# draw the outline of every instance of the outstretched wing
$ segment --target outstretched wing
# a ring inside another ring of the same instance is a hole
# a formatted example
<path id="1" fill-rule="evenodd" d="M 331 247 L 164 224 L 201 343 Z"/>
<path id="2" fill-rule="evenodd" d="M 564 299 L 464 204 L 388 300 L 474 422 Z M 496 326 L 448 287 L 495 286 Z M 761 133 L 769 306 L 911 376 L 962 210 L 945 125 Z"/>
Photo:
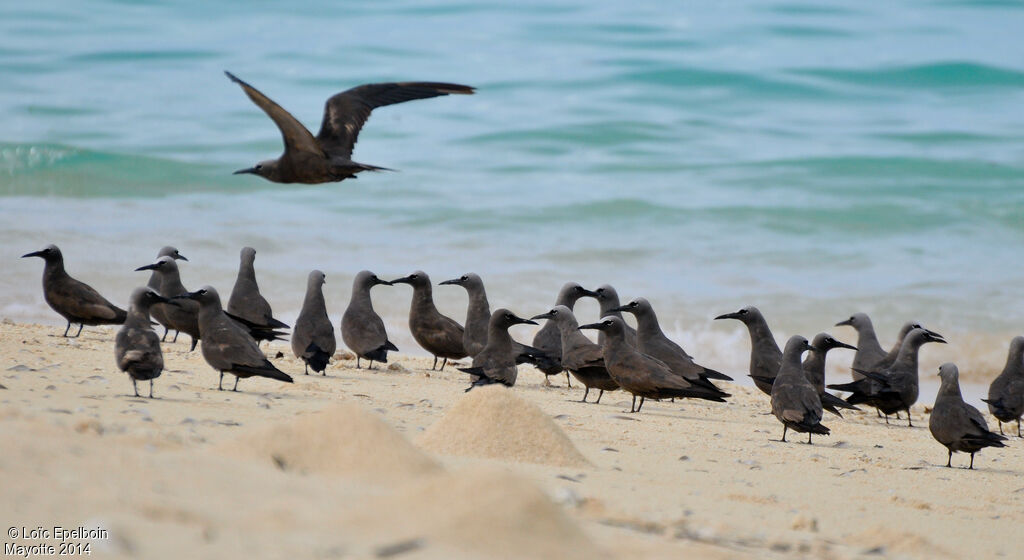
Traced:
<path id="1" fill-rule="evenodd" d="M 324 153 L 320 146 L 312 135 L 298 120 L 272 100 L 259 91 L 226 70 L 226 75 L 235 83 L 239 84 L 248 97 L 272 119 L 282 134 L 286 153 L 290 151 L 301 151 L 311 153 L 323 157 Z"/>
<path id="2" fill-rule="evenodd" d="M 337 94 L 327 100 L 321 128 L 316 138 L 326 153 L 333 157 L 350 158 L 359 133 L 374 108 L 380 107 L 417 99 L 423 99 L 453 94 L 471 94 L 475 91 L 472 87 L 458 84 L 425 82 L 402 82 L 361 85 Z"/>

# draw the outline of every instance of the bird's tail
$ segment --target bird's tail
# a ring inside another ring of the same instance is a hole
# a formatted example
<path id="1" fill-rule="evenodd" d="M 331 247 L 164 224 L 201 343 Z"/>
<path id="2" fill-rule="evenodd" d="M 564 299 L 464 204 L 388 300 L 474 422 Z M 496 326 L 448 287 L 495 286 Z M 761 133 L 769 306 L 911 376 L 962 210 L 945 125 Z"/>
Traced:
<path id="1" fill-rule="evenodd" d="M 246 373 L 252 375 L 270 378 L 289 383 L 293 383 L 292 377 L 278 369 L 268 361 L 267 363 L 260 367 L 240 366 L 234 366 L 234 369 L 242 373 Z"/>
<path id="2" fill-rule="evenodd" d="M 314 371 L 321 372 L 325 370 L 331 356 L 314 343 L 310 343 L 303 354 L 303 357 L 308 365 L 312 367 Z"/>

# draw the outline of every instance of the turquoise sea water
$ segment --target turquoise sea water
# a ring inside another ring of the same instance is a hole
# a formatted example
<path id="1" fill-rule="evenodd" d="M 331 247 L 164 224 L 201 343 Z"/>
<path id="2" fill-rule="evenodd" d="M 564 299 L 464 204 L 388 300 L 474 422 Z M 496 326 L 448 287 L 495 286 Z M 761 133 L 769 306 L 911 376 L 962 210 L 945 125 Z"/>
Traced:
<path id="1" fill-rule="evenodd" d="M 1010 336 L 1024 332 L 1024 3 L 1005 1 L 784 2 L 424 2 L 250 3 L 66 1 L 0 4 L 0 315 L 17 320 L 59 322 L 41 300 L 38 262 L 16 258 L 53 241 L 64 248 L 68 269 L 120 303 L 145 277 L 131 269 L 150 262 L 159 247 L 172 243 L 193 261 L 182 270 L 186 286 L 213 284 L 228 293 L 242 245 L 256 246 L 258 276 L 274 307 L 286 319 L 297 315 L 308 269 L 324 269 L 332 315 L 339 319 L 354 272 L 367 267 L 388 278 L 422 268 L 438 281 L 476 270 L 488 284 L 493 306 L 506 305 L 525 315 L 545 311 L 563 281 L 615 285 L 625 299 L 644 294 L 690 351 L 715 365 L 744 368 L 747 336 L 734 325 L 712 324 L 711 317 L 751 303 L 760 306 L 780 334 L 815 334 L 860 309 L 873 315 L 884 345 L 905 319 L 918 319 L 957 342 L 930 355 L 990 370 L 1001 366 Z M 326 186 L 276 185 L 230 172 L 280 153 L 275 127 L 221 72 L 228 69 L 255 85 L 315 130 L 328 95 L 363 82 L 419 79 L 460 82 L 479 87 L 478 95 L 418 101 L 377 110 L 360 136 L 354 159 L 399 170 Z M 375 298 L 404 349 L 414 348 L 403 327 L 409 288 L 375 289 Z M 461 288 L 436 288 L 442 309 L 461 319 L 465 305 Z M 583 319 L 597 314 L 592 302 L 581 303 Z"/>

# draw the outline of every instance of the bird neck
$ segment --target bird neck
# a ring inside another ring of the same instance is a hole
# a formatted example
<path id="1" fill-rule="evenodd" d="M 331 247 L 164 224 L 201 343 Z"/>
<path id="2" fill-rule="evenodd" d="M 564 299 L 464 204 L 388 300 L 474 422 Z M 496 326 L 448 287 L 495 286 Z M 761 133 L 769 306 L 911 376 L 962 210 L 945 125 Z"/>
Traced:
<path id="1" fill-rule="evenodd" d="M 513 340 L 506 327 L 504 327 L 497 325 L 488 325 L 488 336 L 486 345 L 491 346 L 495 344 L 499 344 L 504 345 L 511 344 Z"/>
<path id="2" fill-rule="evenodd" d="M 827 351 L 820 351 L 810 350 L 808 353 L 802 364 L 803 370 L 815 375 L 821 374 L 823 377 L 825 366 L 826 355 Z"/>
<path id="3" fill-rule="evenodd" d="M 936 400 L 951 398 L 951 399 L 962 400 L 962 395 L 958 380 L 956 379 L 942 380 L 937 396 Z"/>
<path id="4" fill-rule="evenodd" d="M 485 291 L 481 288 L 468 291 L 469 296 L 467 314 L 467 323 L 479 321 L 488 321 L 491 314 L 489 307 L 489 303 Z"/>
<path id="5" fill-rule="evenodd" d="M 161 278 L 159 274 L 154 270 L 150 275 L 149 279 L 147 283 L 147 287 L 155 291 L 159 292 L 161 285 Z"/>
<path id="6" fill-rule="evenodd" d="M 579 296 L 572 292 L 568 292 L 570 293 L 560 294 L 556 300 L 555 306 L 562 305 L 566 306 L 568 309 L 573 310 L 575 305 L 579 298 Z"/>
<path id="7" fill-rule="evenodd" d="M 150 317 L 150 305 L 143 306 L 134 305 L 130 306 L 126 317 L 124 326 L 127 327 L 141 329 L 147 329 L 151 328 Z"/>
<path id="8" fill-rule="evenodd" d="M 874 348 L 881 351 L 882 349 L 872 325 L 869 324 L 858 329 L 858 340 L 857 347 L 867 349 Z M 897 348 L 902 345 L 899 342 Z"/>
<path id="9" fill-rule="evenodd" d="M 315 284 L 307 287 L 302 308 L 302 311 L 308 310 L 325 309 L 326 307 L 321 285 Z"/>
<path id="10" fill-rule="evenodd" d="M 438 313 L 437 309 L 432 298 L 432 289 L 430 284 L 419 286 L 414 286 L 412 301 L 412 307 L 417 311 L 423 313 Z"/>
<path id="11" fill-rule="evenodd" d="M 918 356 L 921 343 L 912 341 L 905 341 L 902 345 L 895 361 L 891 367 L 894 368 L 898 367 L 908 371 L 912 370 L 916 372 L 918 365 Z"/>
<path id="12" fill-rule="evenodd" d="M 1017 345 L 1010 348 L 1005 368 L 1004 366 L 1003 374 L 1014 374 L 1021 377 L 1024 377 L 1024 345 Z"/>
<path id="13" fill-rule="evenodd" d="M 779 354 L 783 354 L 774 338 L 766 321 L 762 318 L 757 318 L 747 323 L 746 322 L 752 343 L 752 349 L 756 352 L 762 352 L 767 351 Z"/>
<path id="14" fill-rule="evenodd" d="M 173 297 L 187 292 L 181 281 L 179 273 L 175 270 L 162 273 L 161 278 L 159 292 L 165 297 Z"/>
<path id="15" fill-rule="evenodd" d="M 635 315 L 637 323 L 637 331 L 646 338 L 655 337 L 663 337 L 665 336 L 661 328 L 654 310 L 648 310 Z"/>

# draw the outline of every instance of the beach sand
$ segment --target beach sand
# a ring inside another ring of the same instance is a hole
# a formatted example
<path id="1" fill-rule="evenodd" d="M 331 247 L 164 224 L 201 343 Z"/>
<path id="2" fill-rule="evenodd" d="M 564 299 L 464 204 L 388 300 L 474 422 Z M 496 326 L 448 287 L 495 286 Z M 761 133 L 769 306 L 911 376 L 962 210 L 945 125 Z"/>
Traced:
<path id="1" fill-rule="evenodd" d="M 988 449 L 977 455 L 974 471 L 945 468 L 946 452 L 928 433 L 926 406 L 915 406 L 913 429 L 903 420 L 887 426 L 872 411 L 825 418 L 833 433 L 808 446 L 799 434 L 780 444 L 781 426 L 769 412 L 768 397 L 747 386 L 724 384 L 734 395 L 726 404 L 688 401 L 646 403 L 641 414 L 630 414 L 627 393 L 606 393 L 600 405 L 580 403 L 582 387 L 566 388 L 564 376 L 547 388 L 540 373 L 523 365 L 516 388 L 486 388 L 466 394 L 467 376 L 450 367 L 443 372 L 429 372 L 430 360 L 397 354 L 391 365 L 372 371 L 354 369 L 355 360 L 337 359 L 323 376 L 306 376 L 284 343 L 274 343 L 268 353 L 279 367 L 295 376 L 294 385 L 255 377 L 240 381 L 240 392 L 216 391 L 217 375 L 185 341 L 164 345 L 166 369 L 155 385 L 155 399 L 133 397 L 130 380 L 113 365 L 114 328 L 86 328 L 79 339 L 62 339 L 63 327 L 6 323 L 0 326 L 0 496 L 4 528 L 101 527 L 107 537 L 88 541 L 93 557 L 192 558 L 683 558 L 911 558 L 1016 557 L 1024 547 L 1024 444 L 1014 438 L 1005 449 Z M 20 537 L 3 541 L 25 546 L 56 541 Z M 967 466 L 968 455 L 958 454 L 953 465 Z"/>

